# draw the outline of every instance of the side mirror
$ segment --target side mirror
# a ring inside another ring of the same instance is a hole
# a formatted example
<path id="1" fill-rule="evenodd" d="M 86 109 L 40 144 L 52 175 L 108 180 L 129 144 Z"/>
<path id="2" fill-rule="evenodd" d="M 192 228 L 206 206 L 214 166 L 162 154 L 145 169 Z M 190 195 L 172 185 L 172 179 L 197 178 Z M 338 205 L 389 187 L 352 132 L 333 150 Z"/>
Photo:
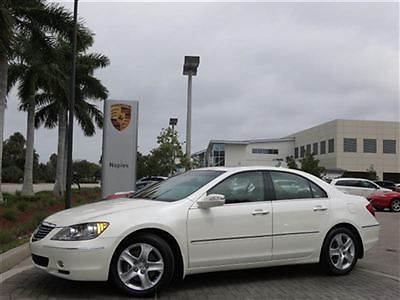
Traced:
<path id="1" fill-rule="evenodd" d="M 225 196 L 220 194 L 209 194 L 211 195 L 207 195 L 205 198 L 198 201 L 197 202 L 197 206 L 202 209 L 205 209 L 213 207 L 222 206 L 225 204 Z"/>

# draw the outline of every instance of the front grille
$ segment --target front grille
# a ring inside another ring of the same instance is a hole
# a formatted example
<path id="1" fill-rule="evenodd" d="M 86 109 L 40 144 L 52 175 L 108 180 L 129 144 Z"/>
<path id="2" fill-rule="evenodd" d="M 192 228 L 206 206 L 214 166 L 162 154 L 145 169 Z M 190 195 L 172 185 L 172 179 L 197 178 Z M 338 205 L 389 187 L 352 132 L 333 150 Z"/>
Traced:
<path id="1" fill-rule="evenodd" d="M 51 223 L 44 222 L 39 225 L 39 226 L 35 231 L 33 234 L 32 242 L 42 239 L 56 227 L 56 225 Z"/>
<path id="2" fill-rule="evenodd" d="M 40 256 L 33 254 L 32 255 L 32 259 L 34 263 L 38 265 L 43 267 L 47 267 L 49 262 L 49 259 L 46 257 Z"/>

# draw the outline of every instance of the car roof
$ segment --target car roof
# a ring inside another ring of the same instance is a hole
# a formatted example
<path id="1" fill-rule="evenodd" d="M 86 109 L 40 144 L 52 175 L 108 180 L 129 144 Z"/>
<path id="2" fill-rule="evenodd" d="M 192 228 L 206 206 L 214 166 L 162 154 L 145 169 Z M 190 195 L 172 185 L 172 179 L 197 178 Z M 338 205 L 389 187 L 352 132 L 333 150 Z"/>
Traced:
<path id="1" fill-rule="evenodd" d="M 228 172 L 226 171 L 234 171 L 238 172 L 239 171 L 258 170 L 267 170 L 284 171 L 288 170 L 292 171 L 296 171 L 297 170 L 280 167 L 259 166 L 258 166 L 242 166 L 238 167 L 209 167 L 196 169 L 193 171 L 202 170 L 222 171 Z"/>
<path id="2" fill-rule="evenodd" d="M 335 178 L 337 179 L 333 179 L 332 181 L 347 180 L 360 180 L 371 181 L 371 180 L 363 178 Z"/>

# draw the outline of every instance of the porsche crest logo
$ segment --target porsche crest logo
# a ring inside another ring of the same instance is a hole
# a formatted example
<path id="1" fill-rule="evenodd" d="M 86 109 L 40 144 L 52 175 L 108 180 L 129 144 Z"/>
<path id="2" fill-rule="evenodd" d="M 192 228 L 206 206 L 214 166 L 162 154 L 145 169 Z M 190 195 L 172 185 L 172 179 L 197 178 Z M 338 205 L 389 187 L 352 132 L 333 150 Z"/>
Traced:
<path id="1" fill-rule="evenodd" d="M 131 116 L 132 110 L 130 105 L 124 104 L 115 104 L 111 105 L 111 120 L 113 127 L 119 131 L 121 131 L 128 127 L 131 120 Z"/>

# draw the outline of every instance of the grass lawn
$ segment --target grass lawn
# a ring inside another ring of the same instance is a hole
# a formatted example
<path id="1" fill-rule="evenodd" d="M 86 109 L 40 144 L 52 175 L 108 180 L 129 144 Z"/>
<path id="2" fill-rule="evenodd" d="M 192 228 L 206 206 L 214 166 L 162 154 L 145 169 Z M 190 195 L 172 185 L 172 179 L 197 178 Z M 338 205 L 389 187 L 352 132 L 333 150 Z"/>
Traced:
<path id="1" fill-rule="evenodd" d="M 33 197 L 26 197 L 4 193 L 3 197 L 6 201 L 0 205 L 0 254 L 10 249 L 27 242 L 34 229 L 38 226 L 43 219 L 56 212 L 64 209 L 64 198 L 56 197 L 50 191 L 36 193 Z M 84 204 L 98 201 L 101 199 L 100 192 L 100 188 L 83 188 L 79 190 L 72 190 L 72 207 Z"/>

